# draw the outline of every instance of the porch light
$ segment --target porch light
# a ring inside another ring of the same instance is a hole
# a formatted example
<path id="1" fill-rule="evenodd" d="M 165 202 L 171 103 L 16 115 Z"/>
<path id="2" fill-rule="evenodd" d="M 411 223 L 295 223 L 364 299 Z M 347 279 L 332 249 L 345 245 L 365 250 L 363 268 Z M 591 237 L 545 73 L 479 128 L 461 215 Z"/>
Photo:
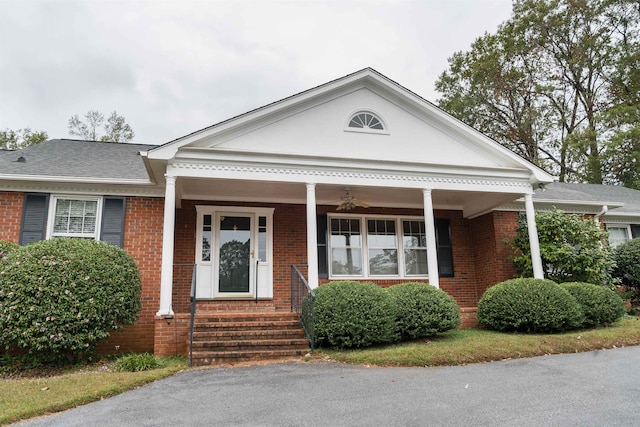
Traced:
<path id="1" fill-rule="evenodd" d="M 170 325 L 172 321 L 174 318 L 174 316 L 170 314 L 164 316 L 164 320 L 166 321 L 167 325 Z"/>

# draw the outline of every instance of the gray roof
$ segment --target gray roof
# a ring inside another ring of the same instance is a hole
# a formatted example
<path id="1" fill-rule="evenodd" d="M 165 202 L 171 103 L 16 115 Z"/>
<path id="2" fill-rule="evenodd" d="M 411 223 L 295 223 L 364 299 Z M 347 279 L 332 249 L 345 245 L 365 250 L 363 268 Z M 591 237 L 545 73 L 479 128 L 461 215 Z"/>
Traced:
<path id="1" fill-rule="evenodd" d="M 546 185 L 544 191 L 540 189 L 536 190 L 534 197 L 534 201 L 558 201 L 558 203 L 584 202 L 589 203 L 596 203 L 604 205 L 608 203 L 622 203 L 625 205 L 609 212 L 613 215 L 617 213 L 640 213 L 640 191 L 616 185 L 584 184 L 556 182 Z"/>
<path id="2" fill-rule="evenodd" d="M 149 145 L 60 139 L 47 141 L 15 151 L 0 150 L 0 175 L 52 176 L 109 179 L 150 179 L 139 152 L 148 150 L 156 146 Z"/>

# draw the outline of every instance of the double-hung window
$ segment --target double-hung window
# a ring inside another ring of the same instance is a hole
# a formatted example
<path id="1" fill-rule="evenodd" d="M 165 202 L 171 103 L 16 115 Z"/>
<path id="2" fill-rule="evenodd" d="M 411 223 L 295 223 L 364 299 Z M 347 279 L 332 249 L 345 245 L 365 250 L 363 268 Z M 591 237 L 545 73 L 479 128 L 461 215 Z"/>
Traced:
<path id="1" fill-rule="evenodd" d="M 369 268 L 369 275 L 398 275 L 398 241 L 396 231 L 396 221 L 385 219 L 367 219 L 367 240 Z"/>
<path id="2" fill-rule="evenodd" d="M 77 238 L 94 239 L 108 242 L 122 248 L 124 244 L 124 238 L 126 203 L 126 198 L 118 196 L 104 196 L 54 195 L 43 193 L 25 193 L 22 222 L 21 220 L 19 243 L 23 245 L 50 238 Z"/>
<path id="3" fill-rule="evenodd" d="M 428 275 L 425 223 L 420 220 L 403 220 L 403 239 L 405 274 L 408 276 Z"/>
<path id="4" fill-rule="evenodd" d="M 625 225 L 618 225 L 614 226 L 607 225 L 606 228 L 609 233 L 609 245 L 614 248 L 626 242 L 631 239 L 631 235 L 630 231 L 629 226 Z"/>
<path id="5" fill-rule="evenodd" d="M 332 275 L 353 276 L 363 276 L 362 250 L 362 244 L 361 223 L 359 218 L 331 218 L 330 224 L 331 268 Z"/>
<path id="6" fill-rule="evenodd" d="M 424 219 L 419 217 L 394 217 L 347 215 L 342 216 L 330 215 L 328 231 L 329 241 L 329 277 L 356 277 L 428 278 L 427 257 L 427 239 Z M 442 254 L 444 262 L 451 264 L 452 258 L 444 252 L 450 251 L 449 220 L 436 220 L 441 226 L 441 234 L 446 231 L 446 236 L 440 236 L 440 243 L 449 247 L 438 246 L 444 250 Z M 453 265 L 441 265 L 447 275 L 453 275 Z"/>
<path id="7" fill-rule="evenodd" d="M 53 212 L 50 231 L 50 237 L 69 237 L 98 239 L 99 222 L 99 212 L 101 212 L 101 198 L 65 197 L 57 196 L 52 198 L 52 204 L 51 208 Z"/>

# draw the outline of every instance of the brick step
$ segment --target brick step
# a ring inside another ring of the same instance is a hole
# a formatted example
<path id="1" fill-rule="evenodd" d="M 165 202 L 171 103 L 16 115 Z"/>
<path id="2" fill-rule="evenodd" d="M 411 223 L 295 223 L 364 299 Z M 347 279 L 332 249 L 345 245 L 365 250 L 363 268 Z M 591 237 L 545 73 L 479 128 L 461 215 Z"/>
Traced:
<path id="1" fill-rule="evenodd" d="M 218 352 L 208 351 L 194 351 L 192 355 L 193 366 L 206 366 L 217 365 L 225 363 L 236 363 L 250 361 L 272 360 L 285 359 L 303 356 L 309 352 L 309 347 L 305 349 L 266 350 L 238 351 L 222 351 Z"/>
<path id="2" fill-rule="evenodd" d="M 296 339 L 252 339 L 233 340 L 221 341 L 194 341 L 193 346 L 194 350 L 227 351 L 253 350 L 260 351 L 258 350 L 299 349 L 305 349 L 309 350 L 309 344 L 307 339 L 302 338 Z"/>
<path id="3" fill-rule="evenodd" d="M 274 339 L 305 338 L 304 330 L 298 327 L 298 328 L 283 329 L 235 330 L 215 330 L 215 328 L 208 329 L 205 331 L 194 331 L 194 340 L 204 341 L 211 340 L 223 340 L 246 339 L 258 339 L 256 338 Z"/>
<path id="4" fill-rule="evenodd" d="M 301 328 L 300 322 L 297 320 L 269 321 L 242 321 L 206 322 L 196 321 L 194 324 L 194 331 L 203 332 L 213 330 L 234 330 L 238 331 L 245 330 L 255 330 Z"/>
<path id="5" fill-rule="evenodd" d="M 193 366 L 212 365 L 223 363 L 236 363 L 250 361 L 289 358 L 302 356 L 310 351 L 309 344 L 296 314 L 288 312 L 224 313 L 214 313 L 200 312 L 196 317 L 194 325 L 193 356 Z"/>
<path id="6" fill-rule="evenodd" d="M 241 322 L 258 321 L 285 321 L 298 320 L 296 313 L 286 312 L 276 312 L 272 313 L 266 312 L 258 312 L 256 313 L 197 313 L 195 317 L 195 322 L 210 323 Z"/>

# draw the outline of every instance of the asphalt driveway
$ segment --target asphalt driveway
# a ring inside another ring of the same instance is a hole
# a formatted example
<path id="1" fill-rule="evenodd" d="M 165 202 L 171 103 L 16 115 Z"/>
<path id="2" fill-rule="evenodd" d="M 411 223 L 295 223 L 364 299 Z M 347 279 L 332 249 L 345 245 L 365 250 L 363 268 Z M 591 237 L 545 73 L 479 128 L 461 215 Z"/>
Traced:
<path id="1" fill-rule="evenodd" d="M 28 426 L 242 426 L 458 426 L 640 426 L 640 347 L 625 348 L 567 355 L 558 355 L 458 367 L 428 368 L 372 368 L 325 363 L 279 363 L 270 365 L 188 371 L 120 395 L 59 414 L 40 418 L 19 425 Z"/>

